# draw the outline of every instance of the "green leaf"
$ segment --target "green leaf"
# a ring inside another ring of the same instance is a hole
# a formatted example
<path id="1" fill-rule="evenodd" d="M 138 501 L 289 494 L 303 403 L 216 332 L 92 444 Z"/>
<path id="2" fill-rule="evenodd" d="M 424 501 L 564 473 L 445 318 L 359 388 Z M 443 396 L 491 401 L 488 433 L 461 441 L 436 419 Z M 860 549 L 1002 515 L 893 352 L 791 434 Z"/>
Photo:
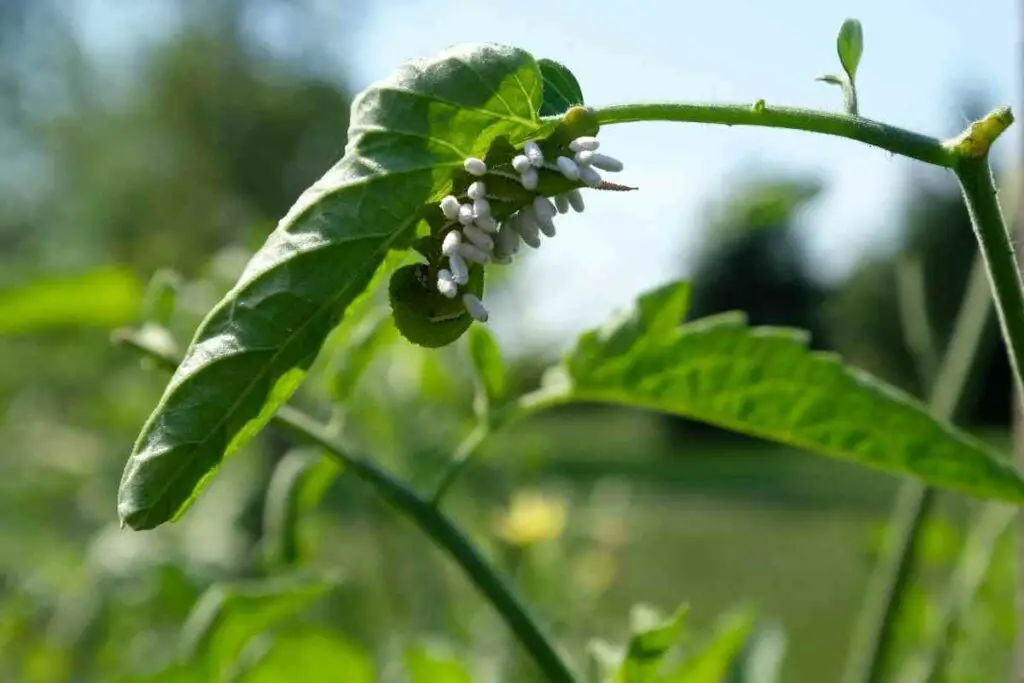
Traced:
<path id="1" fill-rule="evenodd" d="M 324 456 L 318 449 L 295 449 L 284 456 L 275 468 L 268 487 L 263 529 L 263 549 L 265 561 L 271 566 L 286 566 L 295 564 L 301 559 L 302 551 L 300 524 L 305 514 L 316 507 L 329 487 L 341 472 L 341 468 L 336 459 Z"/>
<path id="2" fill-rule="evenodd" d="M 584 104 L 583 95 L 578 81 L 568 68 L 558 62 L 548 59 L 542 59 L 537 61 L 543 80 L 543 101 L 540 111 L 541 116 L 551 116 L 565 113 L 571 106 Z"/>
<path id="3" fill-rule="evenodd" d="M 210 672 L 219 676 L 234 665 L 246 644 L 275 624 L 308 608 L 334 587 L 335 581 L 300 576 L 283 576 L 272 579 L 219 584 L 208 589 L 195 604 L 182 630 L 181 651 L 182 660 L 204 665 Z"/>
<path id="4" fill-rule="evenodd" d="M 688 286 L 670 285 L 639 298 L 636 310 L 607 329 L 584 333 L 566 361 L 565 372 L 571 399 L 636 406 L 674 414 L 893 473 L 916 476 L 927 483 L 981 497 L 1024 503 L 1024 482 L 1012 466 L 980 442 L 952 426 L 932 417 L 919 402 L 857 369 L 843 366 L 835 354 L 808 351 L 806 332 L 770 327 L 749 327 L 741 314 L 722 314 L 680 326 L 687 306 Z"/>
<path id="5" fill-rule="evenodd" d="M 408 63 L 359 95 L 354 104 L 345 156 L 300 197 L 247 266 L 237 283 L 201 324 L 166 392 L 141 432 L 122 478 L 118 507 L 122 522 L 135 529 L 150 529 L 181 514 L 219 463 L 259 431 L 278 407 L 297 389 L 328 335 L 353 301 L 366 287 L 390 249 L 407 248 L 427 215 L 439 212 L 435 203 L 450 190 L 468 156 L 485 157 L 493 143 L 516 144 L 538 134 L 543 85 L 539 66 L 526 51 L 487 43 L 454 47 L 433 59 Z"/>
<path id="6" fill-rule="evenodd" d="M 640 605 L 633 608 L 631 615 L 631 627 L 632 635 L 627 647 L 625 659 L 620 667 L 616 679 L 620 683 L 646 683 L 654 680 L 663 659 L 670 650 L 678 642 L 688 610 L 686 606 L 680 607 L 671 618 L 663 619 L 655 612 L 646 606 Z"/>
<path id="7" fill-rule="evenodd" d="M 474 326 L 469 330 L 468 339 L 468 350 L 474 369 L 479 392 L 485 403 L 477 409 L 482 412 L 501 404 L 505 397 L 507 386 L 506 369 L 504 365 L 501 352 L 495 339 L 488 329 L 482 326 Z"/>
<path id="8" fill-rule="evenodd" d="M 407 650 L 404 659 L 405 667 L 410 679 L 410 683 L 472 683 L 472 679 L 465 666 L 453 656 L 425 646 L 417 646 Z"/>
<path id="9" fill-rule="evenodd" d="M 837 50 L 839 58 L 851 84 L 855 83 L 857 69 L 863 53 L 863 35 L 861 23 L 855 19 L 847 19 L 842 23 L 837 39 Z"/>
<path id="10" fill-rule="evenodd" d="M 29 334 L 48 330 L 78 327 L 111 328 L 131 323 L 138 314 L 143 292 L 142 283 L 129 271 L 119 267 L 103 267 L 78 275 L 37 280 L 17 287 L 0 290 L 0 335 Z"/>
<path id="11" fill-rule="evenodd" d="M 374 683 L 376 676 L 374 664 L 367 653 L 350 642 L 335 634 L 322 630 L 308 628 L 275 635 L 269 646 L 256 662 L 248 665 L 232 680 L 238 683 L 278 683 L 284 681 L 300 681 L 304 683 Z"/>
<path id="12" fill-rule="evenodd" d="M 719 624 L 713 637 L 703 648 L 687 657 L 685 661 L 661 680 L 665 683 L 726 683 L 738 660 L 755 624 L 754 616 L 749 610 L 727 615 Z"/>

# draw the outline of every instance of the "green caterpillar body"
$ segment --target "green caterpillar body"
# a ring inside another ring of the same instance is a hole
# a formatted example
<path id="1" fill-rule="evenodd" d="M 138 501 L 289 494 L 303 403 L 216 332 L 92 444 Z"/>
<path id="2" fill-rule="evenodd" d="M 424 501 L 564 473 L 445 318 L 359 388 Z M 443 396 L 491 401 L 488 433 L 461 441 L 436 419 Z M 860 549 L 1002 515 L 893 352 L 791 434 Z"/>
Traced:
<path id="1" fill-rule="evenodd" d="M 427 264 L 415 264 L 399 268 L 391 277 L 389 285 L 389 297 L 397 330 L 409 341 L 427 348 L 437 348 L 445 346 L 453 342 L 466 332 L 473 321 L 459 298 L 448 299 L 436 289 L 436 271 Z M 478 296 L 482 296 L 484 279 L 483 268 L 477 265 L 470 269 L 470 280 L 462 289 Z"/>

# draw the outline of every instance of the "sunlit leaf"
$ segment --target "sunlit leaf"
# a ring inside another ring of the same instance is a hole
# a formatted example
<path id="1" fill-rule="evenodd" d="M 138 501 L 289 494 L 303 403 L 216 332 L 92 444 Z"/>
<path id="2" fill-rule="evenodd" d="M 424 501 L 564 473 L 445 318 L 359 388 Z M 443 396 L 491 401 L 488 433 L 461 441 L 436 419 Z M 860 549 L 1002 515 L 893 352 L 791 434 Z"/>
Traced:
<path id="1" fill-rule="evenodd" d="M 323 596 L 336 584 L 332 581 L 306 577 L 282 576 L 271 579 L 213 585 L 200 597 L 189 616 L 182 632 L 181 653 L 182 660 L 204 665 L 212 672 L 218 673 L 226 671 L 233 665 L 248 642 L 275 624 L 306 609 Z"/>
<path id="2" fill-rule="evenodd" d="M 373 683 L 377 680 L 374 665 L 369 655 L 349 641 L 327 631 L 308 629 L 304 629 L 276 635 L 256 662 L 249 665 L 232 680 L 236 683 L 277 683 L 283 681 L 293 681 L 305 683 Z"/>
<path id="3" fill-rule="evenodd" d="M 121 519 L 134 529 L 149 529 L 181 514 L 219 463 L 260 430 L 274 412 L 299 386 L 328 334 L 367 285 L 390 249 L 408 247 L 425 217 L 437 211 L 436 202 L 449 191 L 467 156 L 484 157 L 499 137 L 516 144 L 541 131 L 542 76 L 536 61 L 525 51 L 497 45 L 471 44 L 450 49 L 433 59 L 408 63 L 362 93 L 354 103 L 348 143 L 343 158 L 301 196 L 251 261 L 234 287 L 204 320 L 156 409 L 144 427 L 123 475 L 118 507 Z"/>
<path id="4" fill-rule="evenodd" d="M 1024 482 L 1012 466 L 977 440 L 950 425 L 931 417 L 924 406 L 905 394 L 856 369 L 843 366 L 834 354 L 808 351 L 805 332 L 769 327 L 749 327 L 741 314 L 723 314 L 679 326 L 687 307 L 688 287 L 672 284 L 640 298 L 633 313 L 608 328 L 584 333 L 564 364 L 571 397 L 581 401 L 629 405 L 680 415 L 740 432 L 898 474 L 915 476 L 930 484 L 983 497 L 1024 503 Z"/>
<path id="5" fill-rule="evenodd" d="M 417 646 L 406 651 L 404 659 L 405 667 L 410 683 L 472 683 L 472 679 L 465 666 L 453 656 L 425 646 Z"/>
<path id="6" fill-rule="evenodd" d="M 863 33 L 861 23 L 855 19 L 848 19 L 843 22 L 837 37 L 837 50 L 841 63 L 849 78 L 851 83 L 855 82 L 856 74 L 863 52 Z"/>
<path id="7" fill-rule="evenodd" d="M 103 267 L 80 275 L 35 280 L 21 286 L 0 290 L 0 335 L 25 334 L 54 329 L 79 327 L 112 328 L 133 322 L 138 313 L 143 294 L 143 287 L 137 278 L 128 270 L 116 267 Z"/>

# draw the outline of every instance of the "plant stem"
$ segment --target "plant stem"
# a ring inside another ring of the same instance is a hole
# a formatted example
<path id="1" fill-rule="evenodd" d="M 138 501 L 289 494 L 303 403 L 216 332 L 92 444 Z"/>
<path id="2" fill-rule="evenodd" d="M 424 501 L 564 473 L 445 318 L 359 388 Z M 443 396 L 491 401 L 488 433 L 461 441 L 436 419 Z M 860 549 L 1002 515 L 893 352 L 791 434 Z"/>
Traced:
<path id="1" fill-rule="evenodd" d="M 758 126 L 808 131 L 852 139 L 931 164 L 944 167 L 953 167 L 957 159 L 956 153 L 941 140 L 877 122 L 866 118 L 840 113 L 814 111 L 796 108 L 739 104 L 733 105 L 673 103 L 636 104 L 616 105 L 593 108 L 600 125 L 647 121 L 669 121 L 713 124 Z"/>
<path id="2" fill-rule="evenodd" d="M 955 169 L 988 272 L 997 310 L 1001 331 L 1006 344 L 1018 392 L 1024 387 L 1021 372 L 1024 367 L 1024 287 L 1018 267 L 1011 238 L 1004 222 L 987 156 L 977 157 L 961 157 Z"/>
<path id="3" fill-rule="evenodd" d="M 376 488 L 377 492 L 418 525 L 420 529 L 451 556 L 498 612 L 539 667 L 553 683 L 572 683 L 575 679 L 568 666 L 557 653 L 552 644 L 518 598 L 462 532 L 428 500 L 424 499 L 392 475 L 369 461 L 351 454 L 337 443 L 313 419 L 293 408 L 284 405 L 275 416 L 276 424 L 303 441 L 321 446 L 340 461 L 358 477 Z"/>
<path id="4" fill-rule="evenodd" d="M 483 557 L 468 538 L 430 501 L 420 496 L 403 482 L 369 460 L 353 454 L 335 439 L 326 428 L 301 411 L 287 405 L 280 408 L 271 420 L 272 424 L 290 433 L 300 441 L 321 447 L 355 475 L 375 488 L 380 495 L 411 520 L 458 564 L 477 588 L 492 605 L 540 669 L 552 683 L 575 683 L 575 677 L 568 665 L 513 591 Z M 121 332 L 114 338 L 117 342 L 134 349 L 153 361 L 164 370 L 174 371 L 179 361 L 155 348 L 131 332 Z"/>
<path id="5" fill-rule="evenodd" d="M 934 507 L 936 491 L 910 479 L 901 486 L 890 524 L 886 546 L 873 572 L 844 673 L 844 683 L 877 683 L 881 681 L 892 648 L 894 630 L 902 609 L 924 525 Z M 966 410 L 976 396 L 981 374 L 976 370 L 994 341 L 991 319 L 992 298 L 988 290 L 985 268 L 980 256 L 975 260 L 950 341 L 937 374 L 933 379 L 930 406 L 934 415 L 940 419 L 951 420 Z M 914 308 L 922 306 L 923 301 L 916 301 Z"/>
<path id="6" fill-rule="evenodd" d="M 481 445 L 491 433 L 524 418 L 565 401 L 569 397 L 562 387 L 552 389 L 544 388 L 524 395 L 506 406 L 491 413 L 487 422 L 480 425 L 469 434 L 457 448 L 455 453 L 440 475 L 430 498 L 433 505 L 439 506 L 450 487 L 478 453 Z"/>

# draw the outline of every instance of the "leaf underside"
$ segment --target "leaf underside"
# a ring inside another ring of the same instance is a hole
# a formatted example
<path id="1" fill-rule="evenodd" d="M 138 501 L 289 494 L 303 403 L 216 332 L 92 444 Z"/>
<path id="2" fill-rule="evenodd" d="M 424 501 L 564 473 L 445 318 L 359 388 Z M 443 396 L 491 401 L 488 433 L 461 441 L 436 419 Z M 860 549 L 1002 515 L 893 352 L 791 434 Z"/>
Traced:
<path id="1" fill-rule="evenodd" d="M 556 99 L 534 58 L 523 50 L 490 44 L 471 44 L 454 47 L 433 59 L 408 63 L 362 93 L 353 104 L 349 140 L 343 158 L 301 196 L 247 266 L 239 281 L 203 321 L 162 398 L 142 430 L 122 477 L 118 505 L 121 521 L 135 529 L 148 529 L 180 516 L 221 461 L 257 433 L 300 384 L 330 331 L 339 323 L 349 305 L 363 292 L 391 249 L 405 249 L 422 224 L 422 209 L 447 193 L 466 156 L 483 156 L 499 137 L 521 143 L 542 128 L 538 113 Z M 576 81 L 562 66 L 557 74 L 562 88 Z"/>
<path id="2" fill-rule="evenodd" d="M 932 485 L 987 498 L 1024 503 L 1024 481 L 1012 467 L 983 444 L 954 427 L 932 417 L 921 403 L 859 370 L 842 365 L 835 354 L 808 351 L 806 334 L 790 329 L 748 326 L 741 314 L 724 314 L 681 325 L 688 303 L 688 286 L 676 284 L 661 288 L 641 298 L 634 312 L 609 328 L 585 333 L 565 362 L 572 396 L 577 400 L 623 404 L 672 413 L 744 433 L 894 473 L 915 476 Z"/>

